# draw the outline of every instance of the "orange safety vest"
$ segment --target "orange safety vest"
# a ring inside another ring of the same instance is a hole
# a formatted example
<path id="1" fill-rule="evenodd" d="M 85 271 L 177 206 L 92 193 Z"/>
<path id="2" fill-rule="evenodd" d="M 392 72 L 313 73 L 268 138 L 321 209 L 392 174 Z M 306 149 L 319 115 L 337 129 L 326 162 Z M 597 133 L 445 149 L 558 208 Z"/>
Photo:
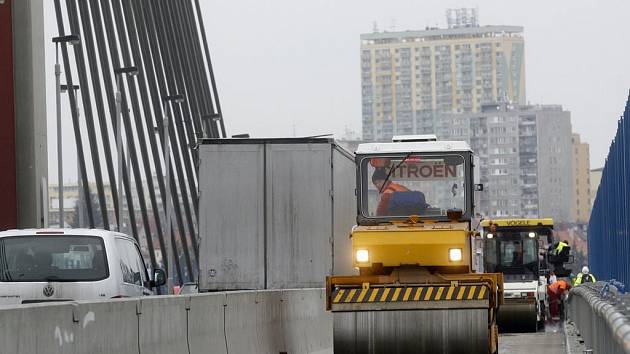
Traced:
<path id="1" fill-rule="evenodd" d="M 409 189 L 399 184 L 392 182 L 388 182 L 388 184 L 383 190 L 379 204 L 377 207 L 377 212 L 376 214 L 380 216 L 384 216 L 388 214 L 389 199 L 393 193 L 398 192 L 408 192 Z"/>
<path id="2" fill-rule="evenodd" d="M 553 292 L 553 293 L 558 294 L 562 292 L 571 288 L 571 287 L 566 281 L 561 279 L 548 286 L 548 289 Z"/>

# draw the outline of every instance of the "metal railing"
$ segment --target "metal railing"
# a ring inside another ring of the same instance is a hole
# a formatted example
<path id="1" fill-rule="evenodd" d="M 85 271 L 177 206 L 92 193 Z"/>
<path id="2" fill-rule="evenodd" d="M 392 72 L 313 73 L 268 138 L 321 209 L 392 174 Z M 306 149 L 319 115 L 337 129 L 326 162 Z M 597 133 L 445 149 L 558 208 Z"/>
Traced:
<path id="1" fill-rule="evenodd" d="M 598 278 L 607 279 L 615 278 L 630 285 L 630 260 L 627 256 L 630 252 L 630 219 L 628 215 L 630 211 L 630 101 L 627 101 L 623 116 L 619 119 L 617 133 L 610 147 L 603 171 L 601 181 L 593 207 L 588 228 L 588 245 L 589 263 L 591 270 Z"/>
<path id="2" fill-rule="evenodd" d="M 574 322 L 585 342 L 586 348 L 592 349 L 594 353 L 630 353 L 630 297 L 620 291 L 614 282 L 599 282 L 592 284 L 585 284 L 578 286 L 571 290 L 569 297 L 567 309 L 569 319 Z"/>

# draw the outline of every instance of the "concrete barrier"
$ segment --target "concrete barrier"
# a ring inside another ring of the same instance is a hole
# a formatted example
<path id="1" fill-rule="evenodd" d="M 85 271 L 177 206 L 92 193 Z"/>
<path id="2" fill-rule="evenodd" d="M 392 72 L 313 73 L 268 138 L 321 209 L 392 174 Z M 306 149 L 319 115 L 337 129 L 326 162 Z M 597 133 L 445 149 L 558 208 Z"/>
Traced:
<path id="1" fill-rule="evenodd" d="M 208 348 L 212 348 L 212 353 L 221 354 L 228 354 L 225 333 L 225 323 L 226 293 L 215 293 L 211 295 L 205 294 L 190 295 L 190 306 L 188 320 L 188 335 L 190 354 L 204 354 L 210 352 Z"/>
<path id="2" fill-rule="evenodd" d="M 164 353 L 198 354 L 205 353 L 298 353 L 332 353 L 332 316 L 324 310 L 323 289 L 302 289 L 298 290 L 276 290 L 225 292 L 179 296 L 156 296 L 140 298 L 44 304 L 21 305 L 11 308 L 0 308 L 0 353 L 32 354 L 123 353 L 127 354 Z"/>
<path id="3" fill-rule="evenodd" d="M 25 308 L 21 309 L 19 318 L 13 326 L 9 325 L 9 330 L 17 339 L 17 349 L 13 353 L 21 354 L 34 353 L 44 353 L 59 354 L 74 353 L 75 340 L 74 325 L 72 315 L 74 304 L 64 303 L 66 304 L 47 304 L 31 305 Z M 21 329 L 16 333 L 11 330 L 17 328 Z M 5 353 L 4 348 L 0 351 Z M 12 351 L 6 351 L 8 354 Z M 0 345 L 5 346 L 2 342 Z"/>
<path id="4" fill-rule="evenodd" d="M 275 354 L 286 351 L 283 333 L 281 291 L 274 291 L 265 290 L 256 292 L 256 319 L 257 353 L 271 353 Z"/>
<path id="5" fill-rule="evenodd" d="M 257 304 L 257 295 L 258 291 L 240 291 L 238 292 L 228 293 L 226 302 L 225 327 L 225 334 L 227 349 L 228 353 L 266 353 L 269 349 L 267 345 L 264 349 L 259 347 L 258 329 L 259 323 Z"/>
<path id="6" fill-rule="evenodd" d="M 93 302 L 78 303 L 72 315 L 74 324 L 74 344 L 76 348 L 75 353 L 82 353 L 101 354 L 114 353 L 129 354 L 138 353 L 138 319 L 137 310 L 140 300 L 136 299 L 122 299 L 114 301 L 108 300 Z"/>
<path id="7" fill-rule="evenodd" d="M 333 353 L 333 348 L 332 317 L 331 313 L 324 311 L 325 303 L 325 291 L 322 289 L 296 289 L 282 291 L 283 313 L 282 321 L 284 328 L 285 341 L 287 353 Z"/>
<path id="8" fill-rule="evenodd" d="M 116 353 L 138 353 L 138 318 L 136 314 L 136 305 L 139 300 L 120 300 L 116 301 L 99 301 L 88 303 L 63 303 L 26 305 L 13 308 L 0 309 L 0 353 L 91 353 L 95 354 Z"/>
<path id="9" fill-rule="evenodd" d="M 19 343 L 19 330 L 16 334 L 15 328 L 20 326 L 20 321 L 23 311 L 19 308 L 6 308 L 4 309 L 0 308 L 0 352 L 14 353 L 18 353 Z"/>
<path id="10" fill-rule="evenodd" d="M 152 296 L 139 299 L 140 304 L 139 313 L 139 340 L 141 353 L 161 354 L 184 353 L 189 353 L 187 332 L 188 328 L 188 304 L 191 298 L 187 296 Z"/>

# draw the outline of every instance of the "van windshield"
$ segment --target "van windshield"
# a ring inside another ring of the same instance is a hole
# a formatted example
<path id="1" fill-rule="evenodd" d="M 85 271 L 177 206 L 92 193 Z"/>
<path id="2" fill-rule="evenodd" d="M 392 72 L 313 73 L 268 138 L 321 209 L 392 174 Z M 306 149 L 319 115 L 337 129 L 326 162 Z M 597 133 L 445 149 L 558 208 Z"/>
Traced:
<path id="1" fill-rule="evenodd" d="M 32 282 L 55 281 L 65 282 L 80 281 L 93 281 L 106 279 L 109 275 L 104 244 L 102 238 L 94 236 L 58 235 L 35 235 L 33 236 L 21 236 L 0 238 L 0 282 Z"/>

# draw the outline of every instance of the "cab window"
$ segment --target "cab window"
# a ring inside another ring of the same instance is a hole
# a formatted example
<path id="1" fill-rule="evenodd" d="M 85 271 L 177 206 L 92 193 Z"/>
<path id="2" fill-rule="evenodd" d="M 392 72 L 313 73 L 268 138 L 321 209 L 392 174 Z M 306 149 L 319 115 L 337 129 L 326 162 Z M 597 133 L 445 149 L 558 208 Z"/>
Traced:
<path id="1" fill-rule="evenodd" d="M 405 155 L 364 158 L 360 163 L 361 175 L 362 214 L 367 217 L 406 217 L 412 215 L 417 215 L 423 217 L 437 217 L 446 216 L 449 209 L 458 209 L 465 213 L 466 209 L 467 191 L 469 187 L 466 183 L 465 160 L 464 156 L 457 154 L 431 154 L 411 153 Z"/>
<path id="2" fill-rule="evenodd" d="M 501 257 L 501 265 L 505 267 L 521 266 L 523 263 L 523 251 L 522 246 L 520 241 L 503 241 L 500 243 L 501 247 L 500 253 Z"/>
<path id="3" fill-rule="evenodd" d="M 523 240 L 523 264 L 527 264 L 537 262 L 538 260 L 537 249 L 535 240 L 531 238 L 528 238 Z"/>
<path id="4" fill-rule="evenodd" d="M 134 285 L 143 286 L 149 282 L 144 264 L 137 247 L 133 242 L 118 237 L 115 241 L 116 247 L 120 256 L 120 266 L 123 278 L 123 282 Z"/>

